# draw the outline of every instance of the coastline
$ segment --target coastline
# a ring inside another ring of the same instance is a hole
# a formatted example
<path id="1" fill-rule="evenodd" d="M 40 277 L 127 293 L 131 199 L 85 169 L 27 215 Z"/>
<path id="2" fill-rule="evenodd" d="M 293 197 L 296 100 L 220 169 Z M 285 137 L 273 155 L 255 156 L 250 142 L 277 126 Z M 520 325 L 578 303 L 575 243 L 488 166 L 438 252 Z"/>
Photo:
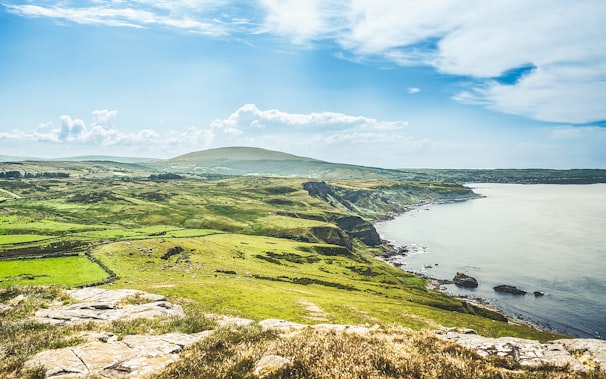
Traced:
<path id="1" fill-rule="evenodd" d="M 427 289 L 438 291 L 452 298 L 466 303 L 472 306 L 479 307 L 501 315 L 509 323 L 516 325 L 525 325 L 540 331 L 552 333 L 573 338 L 581 338 L 572 334 L 566 333 L 538 320 L 528 319 L 523 319 L 511 313 L 504 311 L 499 305 L 477 296 L 469 295 L 457 295 L 448 292 L 448 289 L 443 286 L 454 284 L 452 280 L 435 278 L 424 273 L 405 268 L 407 264 L 406 260 L 412 255 L 425 251 L 426 247 L 420 246 L 412 245 L 413 251 L 409 251 L 408 245 L 399 245 L 396 241 L 384 239 L 381 235 L 382 245 L 388 248 L 384 253 L 376 258 L 394 267 L 428 280 Z M 390 221 L 409 212 L 433 205 L 454 203 L 485 198 L 489 196 L 473 192 L 475 196 L 466 198 L 425 200 L 413 205 L 407 205 L 397 212 L 393 212 L 387 216 L 372 223 L 374 226 L 381 223 Z M 475 183 L 465 183 L 464 185 L 473 191 L 473 188 L 468 186 Z"/>
<path id="2" fill-rule="evenodd" d="M 524 320 L 517 317 L 502 310 L 496 305 L 481 297 L 459 296 L 448 293 L 444 285 L 447 284 L 454 284 L 452 280 L 434 278 L 419 272 L 407 270 L 403 268 L 405 265 L 398 262 L 394 263 L 393 258 L 403 260 L 407 256 L 403 254 L 399 254 L 403 247 L 396 246 L 393 241 L 383 240 L 383 244 L 389 248 L 387 252 L 376 258 L 394 267 L 412 274 L 420 278 L 429 280 L 425 288 L 440 292 L 452 298 L 468 304 L 472 306 L 484 309 L 499 314 L 509 323 L 515 325 L 524 325 L 540 331 L 558 334 L 572 338 L 576 338 L 575 337 L 552 328 L 544 326 L 539 323 L 532 320 Z M 388 257 L 384 257 L 387 253 Z"/>
<path id="3" fill-rule="evenodd" d="M 427 200 L 422 200 L 415 204 L 405 206 L 397 211 L 391 212 L 385 216 L 380 218 L 373 221 L 373 226 L 375 224 L 392 220 L 401 215 L 414 210 L 422 207 L 427 206 L 438 204 L 445 204 L 463 202 L 477 199 L 486 198 L 486 195 L 479 194 L 473 191 L 473 188 L 469 187 L 465 183 L 465 187 L 469 188 L 473 192 L 473 196 L 469 197 L 451 198 L 453 199 L 442 198 Z"/>
<path id="4" fill-rule="evenodd" d="M 373 222 L 384 244 L 389 245 L 388 264 L 428 279 L 431 287 L 431 279 L 452 279 L 457 271 L 476 277 L 481 286 L 469 290 L 445 283 L 441 291 L 454 298 L 464 296 L 463 300 L 479 297 L 514 322 L 532 325 L 535 329 L 579 338 L 606 339 L 606 317 L 601 309 L 606 299 L 606 285 L 601 278 L 604 265 L 599 256 L 606 243 L 603 233 L 604 187 L 586 186 L 537 185 L 537 186 L 482 183 L 467 183 L 474 191 L 483 194 L 481 201 L 465 201 L 454 204 L 440 205 L 435 201 L 427 201 L 405 207 L 391 220 Z M 529 295 L 523 296 L 493 291 L 494 286 L 509 285 L 527 291 Z M 406 245 L 409 251 L 398 253 Z M 553 207 L 556 202 L 561 206 Z"/>

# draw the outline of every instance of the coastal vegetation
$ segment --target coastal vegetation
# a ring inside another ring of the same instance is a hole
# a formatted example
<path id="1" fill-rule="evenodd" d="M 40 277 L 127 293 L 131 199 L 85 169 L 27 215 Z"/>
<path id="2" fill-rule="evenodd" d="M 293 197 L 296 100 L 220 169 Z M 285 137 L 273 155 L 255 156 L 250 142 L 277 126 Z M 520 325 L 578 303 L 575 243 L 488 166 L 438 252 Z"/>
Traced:
<path id="1" fill-rule="evenodd" d="M 507 322 L 500 314 L 427 289 L 427 280 L 388 265 L 376 258 L 389 250 L 376 235 L 372 222 L 425 202 L 462 200 L 477 196 L 462 185 L 439 181 L 425 182 L 390 179 L 353 179 L 346 177 L 322 180 L 299 177 L 241 176 L 225 177 L 220 172 L 209 178 L 194 172 L 177 171 L 173 160 L 174 175 L 159 174 L 144 163 L 86 162 L 54 162 L 41 171 L 63 170 L 71 174 L 63 177 L 27 176 L 0 179 L 0 302 L 17 302 L 0 320 L 0 341 L 31 341 L 32 346 L 21 349 L 8 342 L 0 342 L 4 356 L 0 376 L 19 369 L 25 358 L 44 348 L 70 346 L 79 340 L 74 335 L 90 326 L 70 330 L 18 320 L 31 316 L 35 306 L 71 299 L 60 296 L 58 288 L 97 285 L 107 288 L 129 288 L 160 294 L 184 307 L 191 323 L 207 314 L 220 314 L 257 320 L 276 318 L 307 324 L 328 323 L 377 326 L 388 331 L 401 331 L 400 350 L 392 355 L 383 355 L 387 345 L 368 338 L 307 333 L 287 342 L 257 329 L 228 330 L 195 347 L 181 367 L 177 365 L 159 377 L 175 377 L 175 372 L 191 373 L 201 353 L 215 363 L 207 368 L 234 377 L 248 377 L 237 370 L 250 366 L 252 352 L 264 349 L 279 352 L 323 346 L 324 362 L 302 353 L 292 377 L 331 377 L 330 370 L 343 366 L 331 346 L 340 346 L 346 356 L 365 354 L 382 360 L 383 366 L 361 366 L 341 375 L 393 377 L 400 375 L 421 375 L 432 370 L 422 358 L 434 355 L 439 368 L 430 377 L 440 377 L 439 372 L 462 372 L 477 364 L 478 377 L 493 377 L 505 363 L 487 360 L 430 337 L 427 331 L 443 326 L 472 328 L 486 337 L 515 336 L 545 341 L 560 337 L 522 324 Z M 162 326 L 143 323 L 123 328 L 171 331 L 181 327 L 166 321 Z M 415 374 L 401 360 L 415 361 Z M 456 358 L 457 370 L 449 362 Z M 26 300 L 15 301 L 22 294 Z"/>

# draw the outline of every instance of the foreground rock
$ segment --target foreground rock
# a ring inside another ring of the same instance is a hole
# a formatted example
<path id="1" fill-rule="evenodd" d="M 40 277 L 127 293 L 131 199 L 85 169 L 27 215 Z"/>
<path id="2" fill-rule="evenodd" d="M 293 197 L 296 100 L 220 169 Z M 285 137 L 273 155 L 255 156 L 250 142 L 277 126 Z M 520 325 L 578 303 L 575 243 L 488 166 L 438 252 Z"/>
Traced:
<path id="1" fill-rule="evenodd" d="M 99 376 L 105 378 L 140 378 L 161 370 L 169 364 L 179 359 L 179 354 L 189 347 L 212 334 L 214 329 L 194 334 L 172 333 L 154 336 L 146 335 L 128 335 L 120 340 L 112 333 L 88 333 L 84 335 L 86 342 L 76 346 L 40 352 L 26 362 L 23 368 L 28 369 L 44 368 L 47 378 L 79 378 L 93 376 Z M 135 290 L 108 290 L 96 288 L 87 288 L 67 291 L 78 303 L 66 305 L 61 305 L 37 311 L 35 320 L 56 325 L 66 325 L 81 322 L 94 321 L 98 322 L 142 318 L 169 317 L 180 317 L 185 315 L 181 307 L 170 303 L 162 296 Z M 363 334 L 379 328 L 331 324 L 305 325 L 282 320 L 269 319 L 258 323 L 266 330 L 274 330 L 280 333 L 296 333 L 310 327 L 321 330 Z M 282 357 L 270 355 L 264 357 L 255 364 L 255 375 L 261 378 L 278 374 L 290 365 L 290 361 Z M 218 315 L 206 315 L 220 327 L 244 327 L 254 324 L 254 320 Z"/>
<path id="2" fill-rule="evenodd" d="M 283 374 L 286 370 L 291 364 L 290 360 L 284 357 L 276 355 L 265 355 L 256 363 L 252 374 L 261 379 L 276 375 Z"/>
<path id="3" fill-rule="evenodd" d="M 113 334 L 91 334 L 87 343 L 78 346 L 40 352 L 24 364 L 26 369 L 46 368 L 46 378 L 63 378 L 86 377 L 92 375 L 98 375 L 105 378 L 140 377 L 144 376 L 162 369 L 179 358 L 179 354 L 185 349 L 209 335 L 213 331 L 206 331 L 194 334 L 173 333 L 155 336 L 133 335 L 125 336 L 120 342 Z"/>
<path id="4" fill-rule="evenodd" d="M 473 330 L 457 328 L 443 328 L 435 332 L 438 338 L 456 343 L 467 348 L 474 350 L 481 356 L 495 356 L 511 358 L 522 365 L 534 367 L 545 365 L 549 365 L 563 368 L 567 367 L 576 371 L 593 371 L 596 367 L 606 372 L 606 341 L 594 339 L 567 339 L 550 341 L 544 344 L 537 341 L 511 337 L 491 338 L 479 336 Z"/>
<path id="5" fill-rule="evenodd" d="M 458 286 L 466 288 L 477 288 L 478 286 L 478 281 L 473 277 L 467 275 L 463 273 L 457 272 L 454 278 L 453 279 L 453 283 Z"/>
<path id="6" fill-rule="evenodd" d="M 35 321 L 57 325 L 67 325 L 80 322 L 126 320 L 141 318 L 172 317 L 181 317 L 185 316 L 183 309 L 178 305 L 168 302 L 164 296 L 151 294 L 136 290 L 108 290 L 97 288 L 85 288 L 66 291 L 69 295 L 80 302 L 72 304 L 58 306 L 40 310 L 35 313 Z M 132 299 L 135 304 L 129 304 L 128 299 Z"/>
<path id="7" fill-rule="evenodd" d="M 523 290 L 517 288 L 517 287 L 509 285 L 501 285 L 493 287 L 494 290 L 498 292 L 507 293 L 514 295 L 525 295 L 527 292 Z"/>
<path id="8" fill-rule="evenodd" d="M 115 378 L 140 378 L 159 371 L 178 359 L 181 352 L 212 334 L 214 329 L 193 334 L 171 333 L 160 335 L 128 335 L 120 340 L 114 334 L 105 332 L 99 333 L 88 332 L 82 336 L 85 342 L 75 346 L 40 352 L 25 363 L 25 369 L 44 368 L 47 379 L 92 377 Z M 549 365 L 581 371 L 591 371 L 596 368 L 606 371 L 606 341 L 589 339 L 556 340 L 543 344 L 537 341 L 509 337 L 493 338 L 479 336 L 471 329 L 443 328 L 435 332 L 437 337 L 476 351 L 480 356 L 493 356 L 508 357 L 526 366 Z M 69 291 L 80 303 L 43 310 L 41 320 L 52 320 L 52 324 L 88 321 L 108 321 L 127 308 L 131 308 L 129 317 L 149 317 L 154 313 L 132 311 L 146 305 L 163 309 L 181 310 L 170 315 L 179 316 L 183 311 L 167 301 L 162 296 L 131 290 L 86 289 Z M 329 333 L 336 332 L 363 336 L 377 331 L 379 327 L 327 324 L 306 325 L 278 319 L 267 319 L 257 324 L 265 330 L 275 331 L 286 338 L 311 328 Z M 278 375 L 293 363 L 287 358 L 276 355 L 265 355 L 255 363 L 254 374 L 258 377 L 269 377 Z M 254 324 L 254 320 L 216 315 L 206 315 L 220 327 L 244 327 Z M 82 315 L 76 316 L 72 313 L 77 309 L 84 310 Z M 53 317 L 48 317 L 48 312 L 63 312 L 63 316 L 53 313 Z M 163 311 L 158 316 L 166 316 Z"/>

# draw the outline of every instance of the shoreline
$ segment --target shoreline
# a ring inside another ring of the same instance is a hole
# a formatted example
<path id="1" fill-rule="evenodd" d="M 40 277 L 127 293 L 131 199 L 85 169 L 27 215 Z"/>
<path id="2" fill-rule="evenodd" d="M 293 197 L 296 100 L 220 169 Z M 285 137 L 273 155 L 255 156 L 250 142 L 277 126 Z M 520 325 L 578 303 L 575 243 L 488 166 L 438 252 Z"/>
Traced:
<path id="1" fill-rule="evenodd" d="M 502 310 L 496 305 L 483 298 L 477 297 L 460 296 L 448 293 L 445 284 L 454 284 L 451 280 L 434 278 L 422 273 L 405 269 L 406 263 L 405 261 L 409 251 L 407 245 L 399 246 L 395 241 L 387 240 L 381 238 L 382 243 L 388 250 L 376 258 L 396 268 L 428 280 L 426 288 L 440 292 L 452 298 L 496 313 L 504 317 L 508 323 L 516 325 L 525 325 L 540 331 L 551 333 L 558 334 L 572 338 L 579 338 L 560 331 L 552 327 L 533 320 L 523 320 Z M 485 198 L 488 196 L 473 192 L 473 187 L 469 187 L 476 196 L 467 198 L 447 199 L 424 200 L 414 205 L 405 206 L 401 211 L 394 212 L 383 218 L 373 222 L 373 226 L 380 223 L 392 220 L 399 216 L 411 211 L 427 206 L 438 204 L 445 204 Z M 465 183 L 466 187 L 472 183 Z"/>
<path id="2" fill-rule="evenodd" d="M 402 250 L 408 251 L 406 246 L 398 246 L 392 241 L 386 240 L 382 240 L 384 246 L 388 247 L 388 251 L 376 258 L 396 268 L 414 275 L 420 278 L 429 280 L 425 288 L 440 292 L 445 295 L 457 300 L 467 303 L 473 306 L 485 309 L 496 313 L 502 316 L 509 323 L 515 325 L 524 325 L 539 331 L 557 334 L 573 338 L 579 338 L 532 320 L 523 320 L 502 310 L 496 305 L 483 298 L 479 297 L 461 296 L 448 293 L 445 285 L 454 284 L 452 280 L 435 278 L 419 272 L 404 269 L 405 264 L 401 263 L 407 256 Z"/>
<path id="3" fill-rule="evenodd" d="M 397 211 L 391 212 L 385 216 L 378 219 L 372 222 L 374 227 L 375 224 L 384 222 L 392 220 L 399 216 L 416 209 L 420 208 L 424 206 L 428 206 L 438 204 L 446 204 L 453 203 L 462 202 L 484 198 L 487 196 L 474 192 L 473 188 L 465 186 L 473 191 L 474 196 L 470 197 L 466 197 L 449 199 L 443 199 L 422 200 L 415 204 L 405 206 Z"/>

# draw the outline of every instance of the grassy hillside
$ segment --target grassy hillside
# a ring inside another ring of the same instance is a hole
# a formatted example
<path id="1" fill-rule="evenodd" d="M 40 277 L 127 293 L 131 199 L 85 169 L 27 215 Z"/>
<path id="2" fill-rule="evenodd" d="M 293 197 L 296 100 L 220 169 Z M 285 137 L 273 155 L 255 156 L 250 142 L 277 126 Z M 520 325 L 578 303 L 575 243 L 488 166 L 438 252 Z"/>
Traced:
<path id="1" fill-rule="evenodd" d="M 240 177 L 220 180 L 126 181 L 56 179 L 0 180 L 0 188 L 9 193 L 0 206 L 0 233 L 8 237 L 0 247 L 0 258 L 37 257 L 87 253 L 119 278 L 108 286 L 140 289 L 163 294 L 203 311 L 249 317 L 255 319 L 274 317 L 303 322 L 321 322 L 385 324 L 396 323 L 416 329 L 443 325 L 472 327 L 488 335 L 515 335 L 549 338 L 548 334 L 494 320 L 498 315 L 465 304 L 425 288 L 425 280 L 388 266 L 375 258 L 384 248 L 367 246 L 359 240 L 374 229 L 367 221 L 356 216 L 359 209 L 369 209 L 363 216 L 369 219 L 424 200 L 474 195 L 469 190 L 457 185 L 444 186 L 414 183 L 365 181 L 313 182 L 305 179 Z M 48 268 L 36 266 L 37 260 L 20 260 L 17 265 L 0 265 L 0 285 L 27 284 L 46 284 L 51 277 L 54 283 L 69 286 L 99 280 L 97 273 L 84 272 L 78 284 L 70 276 L 58 277 Z M 29 240 L 24 235 L 37 235 Z"/>
<path id="2" fill-rule="evenodd" d="M 211 149 L 187 154 L 164 161 L 157 162 L 152 165 L 166 171 L 199 174 L 243 175 L 280 176 L 291 176 L 315 178 L 340 178 L 393 179 L 399 177 L 399 172 L 391 170 L 344 164 L 332 163 L 314 159 L 265 149 L 244 147 L 230 147 L 226 148 Z"/>

